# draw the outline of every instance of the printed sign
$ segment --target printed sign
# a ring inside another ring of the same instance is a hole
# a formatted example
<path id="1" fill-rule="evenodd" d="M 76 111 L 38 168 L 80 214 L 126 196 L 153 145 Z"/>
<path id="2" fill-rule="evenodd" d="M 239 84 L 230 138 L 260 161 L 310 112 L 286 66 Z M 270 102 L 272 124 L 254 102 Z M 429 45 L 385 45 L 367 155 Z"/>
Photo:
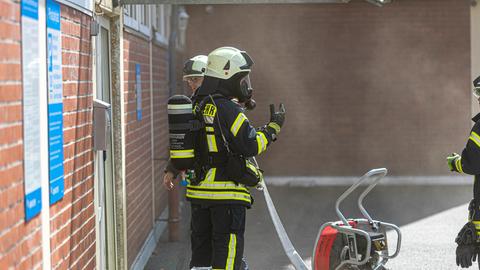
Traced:
<path id="1" fill-rule="evenodd" d="M 25 196 L 25 220 L 28 221 L 38 214 L 41 210 L 42 205 L 41 198 L 40 147 L 41 143 L 40 134 L 40 102 L 38 86 L 39 86 L 39 66 L 41 62 L 39 58 L 38 11 L 38 0 L 21 0 L 22 50 L 23 114 L 24 178 Z"/>
<path id="2" fill-rule="evenodd" d="M 140 64 L 136 64 L 136 87 L 137 107 L 137 119 L 139 122 L 142 118 L 142 95 L 141 76 L 141 69 Z"/>
<path id="3" fill-rule="evenodd" d="M 50 205 L 63 198 L 64 192 L 64 170 L 63 163 L 64 159 L 63 150 L 63 107 L 62 68 L 62 54 L 60 22 L 60 5 L 52 0 L 46 0 L 47 40 L 47 52 L 48 82 L 48 122 L 49 150 L 49 175 Z"/>

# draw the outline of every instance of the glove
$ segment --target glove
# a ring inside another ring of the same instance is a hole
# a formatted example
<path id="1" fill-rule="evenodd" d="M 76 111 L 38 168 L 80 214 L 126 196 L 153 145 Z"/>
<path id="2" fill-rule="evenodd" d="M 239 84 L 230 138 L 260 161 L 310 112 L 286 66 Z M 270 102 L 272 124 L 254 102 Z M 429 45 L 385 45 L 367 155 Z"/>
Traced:
<path id="1" fill-rule="evenodd" d="M 473 265 L 471 263 L 476 261 L 477 254 L 476 247 L 473 245 L 458 245 L 456 249 L 456 262 L 457 266 L 461 266 L 463 268 L 467 268 Z"/>
<path id="2" fill-rule="evenodd" d="M 450 171 L 457 171 L 455 163 L 457 160 L 458 159 L 462 157 L 460 155 L 456 153 L 453 153 L 449 156 L 446 157 L 447 161 Z"/>
<path id="3" fill-rule="evenodd" d="M 460 231 L 456 237 L 455 241 L 458 245 L 456 249 L 456 262 L 457 266 L 461 266 L 463 268 L 467 268 L 471 266 L 472 262 L 476 261 L 477 256 L 478 252 L 477 247 L 477 234 L 475 226 L 472 222 L 467 222 Z"/>
<path id="4" fill-rule="evenodd" d="M 275 112 L 275 106 L 274 104 L 270 104 L 270 122 L 267 126 L 273 129 L 274 129 L 276 134 L 278 134 L 285 121 L 285 108 L 282 102 L 279 106 L 279 111 Z"/>

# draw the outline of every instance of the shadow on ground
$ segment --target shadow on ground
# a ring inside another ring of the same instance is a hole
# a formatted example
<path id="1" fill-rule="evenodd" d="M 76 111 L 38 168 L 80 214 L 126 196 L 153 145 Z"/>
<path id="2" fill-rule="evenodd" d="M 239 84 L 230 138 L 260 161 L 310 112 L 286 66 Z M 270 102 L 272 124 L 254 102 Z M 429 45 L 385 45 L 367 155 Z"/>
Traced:
<path id="1" fill-rule="evenodd" d="M 378 186 L 365 200 L 365 206 L 374 219 L 382 220 L 402 226 L 468 202 L 471 197 L 471 186 L 466 185 L 458 186 L 429 186 Z M 303 258 L 311 257 L 314 242 L 320 226 L 327 221 L 337 220 L 334 209 L 335 200 L 347 187 L 270 187 L 269 190 L 286 230 L 297 250 Z M 284 269 L 289 262 L 283 251 L 268 213 L 263 196 L 260 191 L 254 191 L 255 203 L 251 210 L 247 210 L 247 224 L 245 250 L 245 256 L 252 270 L 273 270 Z M 188 234 L 189 208 L 184 206 L 182 228 L 182 238 L 180 242 L 174 243 L 168 242 L 168 230 L 164 233 L 145 269 L 183 270 L 188 269 L 189 251 L 189 238 Z M 358 192 L 345 201 L 342 208 L 347 218 L 359 217 L 360 213 L 356 207 L 356 199 Z M 464 215 L 457 218 L 465 220 L 467 213 L 467 208 Z"/>

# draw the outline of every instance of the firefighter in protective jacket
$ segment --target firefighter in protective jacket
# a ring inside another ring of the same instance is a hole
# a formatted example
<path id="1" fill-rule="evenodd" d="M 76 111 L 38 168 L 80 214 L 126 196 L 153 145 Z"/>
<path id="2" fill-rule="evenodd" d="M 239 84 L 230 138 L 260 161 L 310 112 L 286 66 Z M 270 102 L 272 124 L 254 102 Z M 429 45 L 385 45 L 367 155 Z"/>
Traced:
<path id="1" fill-rule="evenodd" d="M 248 159 L 264 152 L 276 139 L 285 120 L 285 110 L 282 104 L 277 112 L 271 104 L 271 115 L 269 123 L 259 128 L 252 127 L 239 103 L 248 103 L 252 96 L 252 91 L 249 76 L 253 62 L 247 53 L 232 47 L 220 47 L 209 54 L 203 83 L 197 93 L 199 102 L 194 104 L 195 110 L 204 121 L 205 127 L 198 137 L 195 152 L 198 163 L 195 169 L 196 181 L 192 181 L 187 187 L 186 195 L 192 206 L 191 235 L 192 256 L 190 266 L 193 270 L 211 267 L 215 269 L 248 269 L 243 257 L 245 218 L 246 210 L 252 203 L 249 187 L 257 185 L 262 179 L 261 171 Z"/>
<path id="2" fill-rule="evenodd" d="M 207 62 L 207 56 L 203 55 L 198 55 L 189 59 L 184 63 L 183 74 L 183 81 L 185 81 L 188 87 L 191 92 L 191 99 L 195 100 L 196 92 L 202 83 L 205 70 Z M 165 168 L 163 182 L 166 188 L 169 190 L 173 189 L 174 185 L 174 181 L 180 173 L 185 174 L 173 166 L 171 159 L 169 159 Z M 181 176 L 184 177 L 184 175 Z"/>
<path id="3" fill-rule="evenodd" d="M 473 198 L 470 203 L 469 210 L 468 221 L 460 231 L 455 240 L 457 244 L 456 255 L 456 263 L 463 268 L 469 268 L 475 260 L 479 252 L 480 230 L 480 112 L 472 119 L 475 123 L 470 133 L 466 146 L 461 155 L 454 153 L 447 157 L 448 165 L 451 171 L 473 175 L 475 175 L 473 191 Z M 473 81 L 474 88 L 473 92 L 475 97 L 480 101 L 480 76 Z"/>

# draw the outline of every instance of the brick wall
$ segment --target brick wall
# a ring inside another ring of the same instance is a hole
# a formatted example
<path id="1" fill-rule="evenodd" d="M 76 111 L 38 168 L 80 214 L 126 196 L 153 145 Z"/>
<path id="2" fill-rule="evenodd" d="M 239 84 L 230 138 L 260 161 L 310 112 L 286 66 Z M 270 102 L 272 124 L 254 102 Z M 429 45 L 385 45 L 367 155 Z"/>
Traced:
<path id="1" fill-rule="evenodd" d="M 21 51 L 20 3 L 16 1 L 1 0 L 0 5 L 0 269 L 40 269 L 42 265 L 41 236 L 41 222 L 39 214 L 25 224 L 23 161 L 23 133 L 22 100 Z"/>
<path id="2" fill-rule="evenodd" d="M 90 17 L 78 11 L 62 5 L 61 10 L 63 87 L 64 155 L 65 194 L 63 199 L 50 208 L 51 221 L 50 225 L 51 237 L 51 257 L 53 269 L 95 269 L 95 224 L 94 201 L 94 167 L 92 145 L 92 108 L 93 104 L 92 67 L 90 32 Z"/>
<path id="3" fill-rule="evenodd" d="M 347 4 L 289 5 L 259 5 L 249 6 L 217 5 L 208 13 L 204 6 L 190 6 L 187 11 L 190 15 L 187 52 L 191 55 L 207 53 L 217 47 L 229 45 L 245 49 L 251 54 L 255 63 L 251 77 L 258 106 L 249 116 L 257 126 L 268 122 L 268 104 L 284 101 L 287 109 L 286 123 L 278 142 L 259 160 L 268 175 L 359 175 L 373 167 L 386 166 L 393 175 L 415 175 L 448 174 L 444 157 L 453 151 L 461 151 L 470 129 L 470 48 L 469 1 L 443 0 L 436 1 L 418 0 L 401 0 L 379 8 L 363 1 L 353 1 Z"/>
<path id="4" fill-rule="evenodd" d="M 168 70 L 167 53 L 166 48 L 156 45 L 155 45 L 152 52 L 153 56 L 153 110 L 154 144 L 154 164 L 155 198 L 155 216 L 159 217 L 166 206 L 168 196 L 162 184 L 163 174 L 164 169 L 168 155 L 168 147 L 169 143 L 168 138 L 168 134 L 166 106 L 168 98 Z"/>
<path id="5" fill-rule="evenodd" d="M 127 227 L 128 265 L 130 267 L 136 257 L 152 228 L 152 162 L 151 143 L 150 86 L 149 45 L 147 40 L 124 32 L 124 85 L 125 114 L 126 172 L 127 208 Z M 137 121 L 137 102 L 135 82 L 135 66 L 137 63 L 141 65 L 142 95 L 142 119 Z"/>

